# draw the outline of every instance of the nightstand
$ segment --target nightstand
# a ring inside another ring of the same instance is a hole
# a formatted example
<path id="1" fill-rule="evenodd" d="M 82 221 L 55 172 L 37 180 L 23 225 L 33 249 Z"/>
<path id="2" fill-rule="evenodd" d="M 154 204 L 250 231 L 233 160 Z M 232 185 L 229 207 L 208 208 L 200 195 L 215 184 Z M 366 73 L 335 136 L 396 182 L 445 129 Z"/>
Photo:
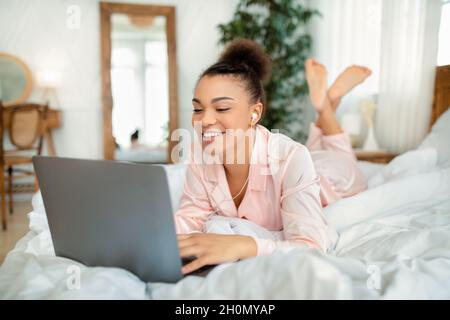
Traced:
<path id="1" fill-rule="evenodd" d="M 393 158 L 397 156 L 399 154 L 395 154 L 384 151 L 367 151 L 359 149 L 354 149 L 354 151 L 358 160 L 369 161 L 369 162 L 378 163 L 382 163 L 386 164 L 390 162 Z"/>

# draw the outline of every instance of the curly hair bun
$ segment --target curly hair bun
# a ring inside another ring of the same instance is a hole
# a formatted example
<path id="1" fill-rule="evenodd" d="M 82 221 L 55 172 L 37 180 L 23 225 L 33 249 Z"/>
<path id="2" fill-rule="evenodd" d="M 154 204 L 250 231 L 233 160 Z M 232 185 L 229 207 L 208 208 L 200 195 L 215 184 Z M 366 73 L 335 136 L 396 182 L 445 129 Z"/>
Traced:
<path id="1" fill-rule="evenodd" d="M 266 81 L 270 77 L 271 69 L 271 60 L 262 47 L 252 40 L 244 39 L 236 39 L 227 45 L 220 57 L 218 62 L 225 62 L 237 65 L 244 65 L 251 69 L 261 81 Z"/>

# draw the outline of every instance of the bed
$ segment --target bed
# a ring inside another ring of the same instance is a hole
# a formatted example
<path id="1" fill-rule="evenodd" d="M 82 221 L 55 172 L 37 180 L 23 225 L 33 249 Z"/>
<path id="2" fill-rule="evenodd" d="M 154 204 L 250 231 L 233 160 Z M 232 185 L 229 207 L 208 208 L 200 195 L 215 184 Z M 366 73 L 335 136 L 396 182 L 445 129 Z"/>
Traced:
<path id="1" fill-rule="evenodd" d="M 339 238 L 331 254 L 324 255 L 313 249 L 301 248 L 279 251 L 274 254 L 221 265 L 210 272 L 207 277 L 189 276 L 175 284 L 161 283 L 145 283 L 126 270 L 114 268 L 88 267 L 67 259 L 55 256 L 40 193 L 32 197 L 33 211 L 28 214 L 30 230 L 7 256 L 0 270 L 0 299 L 450 299 L 450 143 L 450 119 L 449 102 L 441 98 L 433 107 L 433 117 L 437 119 L 428 135 L 418 148 L 402 154 L 386 165 L 376 164 L 360 161 L 360 165 L 369 182 L 369 189 L 355 196 L 341 200 L 324 209 L 329 221 L 339 233 Z M 181 195 L 184 173 L 186 169 L 184 165 L 167 165 L 172 201 L 175 208 Z M 80 274 L 80 283 L 73 283 L 74 270 Z"/>

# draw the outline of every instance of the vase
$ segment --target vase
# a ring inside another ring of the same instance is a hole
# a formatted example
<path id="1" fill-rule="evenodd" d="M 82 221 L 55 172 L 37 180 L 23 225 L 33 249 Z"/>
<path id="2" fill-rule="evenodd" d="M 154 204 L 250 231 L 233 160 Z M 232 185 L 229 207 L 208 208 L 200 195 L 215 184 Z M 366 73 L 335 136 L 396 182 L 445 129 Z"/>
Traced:
<path id="1" fill-rule="evenodd" d="M 362 149 L 366 151 L 379 151 L 379 146 L 375 136 L 374 127 L 374 116 L 376 108 L 376 105 L 372 99 L 368 99 L 363 101 L 362 101 L 360 105 L 360 109 L 366 122 L 367 126 L 367 135 Z"/>
<path id="2" fill-rule="evenodd" d="M 363 146 L 363 150 L 368 151 L 375 151 L 379 150 L 379 146 L 376 140 L 375 134 L 373 126 L 370 126 L 368 130 L 367 137 L 365 141 Z"/>

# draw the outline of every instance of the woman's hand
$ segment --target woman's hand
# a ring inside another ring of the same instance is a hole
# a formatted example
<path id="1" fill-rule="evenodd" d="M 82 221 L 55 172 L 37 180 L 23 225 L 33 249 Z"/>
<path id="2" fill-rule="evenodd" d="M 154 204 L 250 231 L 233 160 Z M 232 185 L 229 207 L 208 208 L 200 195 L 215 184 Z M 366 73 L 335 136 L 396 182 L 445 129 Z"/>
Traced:
<path id="1" fill-rule="evenodd" d="M 257 252 L 257 246 L 252 237 L 237 235 L 227 235 L 208 233 L 195 233 L 191 234 L 177 235 L 180 252 L 180 257 L 185 258 L 193 256 L 197 258 L 186 265 L 182 268 L 182 273 L 184 274 L 192 272 L 206 265 L 210 265 L 219 264 L 225 262 L 231 262 L 249 257 L 256 256 Z"/>

